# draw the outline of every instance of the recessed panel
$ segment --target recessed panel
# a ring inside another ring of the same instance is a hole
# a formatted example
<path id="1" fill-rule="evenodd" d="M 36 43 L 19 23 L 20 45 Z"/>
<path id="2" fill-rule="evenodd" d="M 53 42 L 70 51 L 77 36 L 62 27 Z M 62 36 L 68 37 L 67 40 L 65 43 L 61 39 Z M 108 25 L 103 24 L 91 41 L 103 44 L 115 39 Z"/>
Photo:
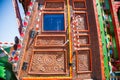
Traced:
<path id="1" fill-rule="evenodd" d="M 92 71 L 91 70 L 91 57 L 90 53 L 91 55 L 90 49 L 85 49 L 83 50 L 79 50 L 78 49 L 76 58 L 77 64 L 77 73 L 84 73 Z"/>
<path id="2" fill-rule="evenodd" d="M 37 37 L 35 42 L 35 46 L 38 47 L 58 47 L 63 46 L 63 45 L 65 42 L 65 36 L 63 35 L 40 35 L 38 36 Z"/>
<path id="3" fill-rule="evenodd" d="M 65 53 L 67 52 L 63 51 L 49 51 L 45 50 L 47 51 L 35 51 L 33 55 L 32 56 L 29 69 L 29 74 L 65 74 L 66 72 L 66 57 Z"/>
<path id="4" fill-rule="evenodd" d="M 45 7 L 45 9 L 64 9 L 64 2 L 56 2 L 52 1 L 54 2 L 46 2 Z"/>
<path id="5" fill-rule="evenodd" d="M 90 42 L 89 35 L 77 35 L 77 41 L 78 47 L 82 46 L 86 46 L 90 45 Z"/>
<path id="6" fill-rule="evenodd" d="M 73 8 L 76 10 L 85 10 L 86 8 L 86 1 L 84 0 L 73 0 Z"/>
<path id="7" fill-rule="evenodd" d="M 80 13 L 74 13 L 76 14 L 72 17 L 74 17 L 72 22 L 73 26 L 72 24 L 74 30 L 77 31 L 88 31 L 89 30 L 89 26 L 87 13 L 82 12 L 84 13 L 78 12 Z"/>

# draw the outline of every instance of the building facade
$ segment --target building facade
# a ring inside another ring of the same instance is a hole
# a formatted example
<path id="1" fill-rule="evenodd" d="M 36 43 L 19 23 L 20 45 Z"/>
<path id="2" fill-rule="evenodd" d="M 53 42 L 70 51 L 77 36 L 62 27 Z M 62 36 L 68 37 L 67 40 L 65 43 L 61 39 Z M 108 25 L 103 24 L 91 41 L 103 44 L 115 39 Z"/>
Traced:
<path id="1" fill-rule="evenodd" d="M 115 14 L 119 14 L 119 7 L 115 9 L 118 9 L 118 13 L 114 12 L 114 8 L 113 6 L 118 5 L 119 5 L 119 2 L 115 1 L 87 0 L 30 0 L 20 0 L 20 1 L 24 8 L 25 12 L 26 15 L 23 23 L 23 27 L 20 34 L 22 38 L 21 42 L 22 46 L 20 54 L 20 59 L 18 63 L 18 78 L 24 80 L 79 80 L 89 79 L 98 80 L 109 80 L 111 76 L 111 71 L 112 71 L 110 63 L 111 63 L 111 59 L 118 59 L 119 61 L 119 38 L 118 33 L 119 35 L 118 23 L 115 18 Z"/>

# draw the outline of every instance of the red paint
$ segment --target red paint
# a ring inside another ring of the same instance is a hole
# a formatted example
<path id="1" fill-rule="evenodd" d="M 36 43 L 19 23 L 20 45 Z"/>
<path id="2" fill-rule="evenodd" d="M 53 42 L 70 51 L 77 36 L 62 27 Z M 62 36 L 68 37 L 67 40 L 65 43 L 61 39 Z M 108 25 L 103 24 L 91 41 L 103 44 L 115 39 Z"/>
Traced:
<path id="1" fill-rule="evenodd" d="M 25 15 L 30 16 L 31 14 L 31 12 L 29 11 L 25 13 L 27 14 Z"/>
<path id="2" fill-rule="evenodd" d="M 33 2 L 30 2 L 29 6 L 33 6 Z"/>
<path id="3" fill-rule="evenodd" d="M 17 57 L 16 55 L 14 58 L 14 61 L 18 61 L 19 59 L 18 55 Z"/>
<path id="4" fill-rule="evenodd" d="M 21 32 L 20 36 L 23 37 L 24 37 L 24 33 Z"/>
<path id="5" fill-rule="evenodd" d="M 21 49 L 22 47 L 21 43 L 20 45 L 19 43 L 17 46 L 18 49 Z"/>
<path id="6" fill-rule="evenodd" d="M 25 26 L 29 25 L 27 24 L 29 23 L 25 21 L 23 24 Z"/>
<path id="7" fill-rule="evenodd" d="M 119 34 L 118 30 L 119 32 L 118 23 L 119 25 L 117 14 L 116 16 L 117 12 L 116 12 L 118 7 L 120 6 L 120 2 L 110 0 L 110 7 L 112 18 L 113 23 L 114 27 L 115 36 L 116 40 L 116 43 L 118 51 L 119 58 L 120 60 L 120 47 L 119 36 L 118 32 Z M 113 4 L 113 2 L 114 2 L 114 3 Z"/>

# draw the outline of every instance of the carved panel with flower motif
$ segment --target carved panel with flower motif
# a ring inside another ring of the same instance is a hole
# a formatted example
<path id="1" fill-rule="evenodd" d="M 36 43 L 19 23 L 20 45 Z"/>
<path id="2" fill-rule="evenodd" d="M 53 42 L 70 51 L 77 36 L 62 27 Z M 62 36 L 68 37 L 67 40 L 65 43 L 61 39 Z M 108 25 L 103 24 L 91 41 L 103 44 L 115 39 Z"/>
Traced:
<path id="1" fill-rule="evenodd" d="M 29 70 L 29 74 L 65 74 L 66 72 L 66 51 L 35 51 L 33 55 L 32 54 L 32 58 L 30 64 Z"/>

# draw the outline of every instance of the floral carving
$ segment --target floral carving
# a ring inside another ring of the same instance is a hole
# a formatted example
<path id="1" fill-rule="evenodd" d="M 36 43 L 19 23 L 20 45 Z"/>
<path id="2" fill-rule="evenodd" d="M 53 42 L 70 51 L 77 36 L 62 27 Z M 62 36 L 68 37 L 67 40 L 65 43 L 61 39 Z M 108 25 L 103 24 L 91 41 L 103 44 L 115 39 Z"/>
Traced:
<path id="1" fill-rule="evenodd" d="M 63 73 L 64 75 L 65 71 L 66 68 L 65 67 L 66 61 L 64 60 L 65 58 L 64 52 L 35 52 L 33 55 L 32 60 L 30 64 L 31 64 L 30 68 L 30 72 L 35 72 L 37 74 L 41 74 L 43 73 L 48 74 L 52 74 L 50 73 L 54 74 Z"/>

